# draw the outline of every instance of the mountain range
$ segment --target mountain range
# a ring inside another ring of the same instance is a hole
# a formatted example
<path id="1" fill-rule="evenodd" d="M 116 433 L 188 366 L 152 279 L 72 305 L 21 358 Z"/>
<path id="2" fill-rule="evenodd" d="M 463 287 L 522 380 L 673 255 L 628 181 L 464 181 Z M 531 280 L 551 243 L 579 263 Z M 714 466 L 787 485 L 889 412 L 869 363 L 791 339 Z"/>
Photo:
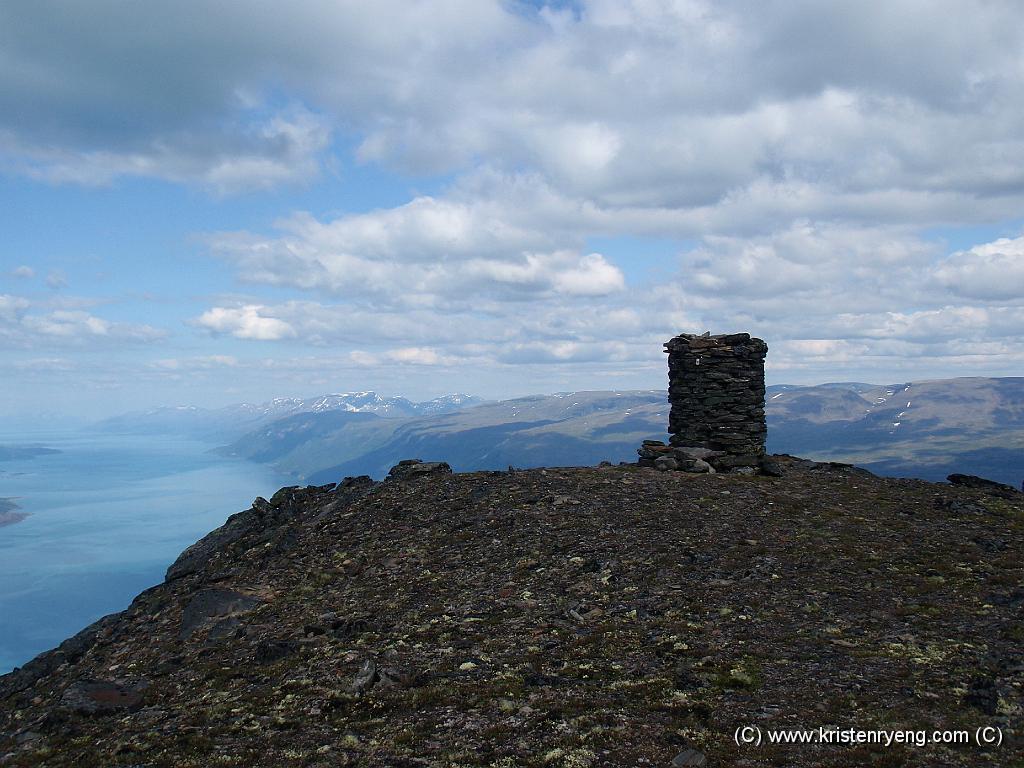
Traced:
<path id="1" fill-rule="evenodd" d="M 329 394 L 311 398 L 281 397 L 259 404 L 243 403 L 212 409 L 190 406 L 160 406 L 148 410 L 131 412 L 105 419 L 92 427 L 103 432 L 185 434 L 199 438 L 221 440 L 236 437 L 267 424 L 296 414 L 365 413 L 387 418 L 440 414 L 484 402 L 481 398 L 462 394 L 451 394 L 422 402 L 413 402 L 401 396 L 383 397 L 373 391 Z"/>
<path id="2" fill-rule="evenodd" d="M 330 482 L 348 474 L 380 477 L 400 459 L 410 457 L 446 461 L 458 471 L 546 466 L 592 465 L 602 461 L 634 461 L 642 439 L 664 439 L 669 407 L 663 390 L 611 392 L 593 391 L 540 395 L 490 402 L 467 395 L 452 395 L 421 403 L 364 392 L 329 395 L 310 399 L 282 398 L 260 405 L 238 405 L 220 409 L 166 408 L 108 419 L 99 426 L 106 431 L 182 431 L 224 444 L 220 453 L 266 463 L 311 483 Z M 1019 486 L 1024 475 L 1024 377 L 1004 378 L 962 378 L 881 385 L 851 382 L 807 386 L 775 385 L 767 388 L 768 451 L 824 460 L 854 463 L 880 474 L 938 480 L 953 472 L 976 474 Z"/>

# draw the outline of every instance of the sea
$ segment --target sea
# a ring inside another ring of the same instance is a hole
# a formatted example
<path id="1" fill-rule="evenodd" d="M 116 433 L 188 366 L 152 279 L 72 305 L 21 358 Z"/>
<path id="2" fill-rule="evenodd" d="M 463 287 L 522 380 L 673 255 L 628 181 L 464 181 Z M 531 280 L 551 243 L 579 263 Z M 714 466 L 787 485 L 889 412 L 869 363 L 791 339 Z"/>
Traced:
<path id="1" fill-rule="evenodd" d="M 48 429 L 34 432 L 0 432 L 0 445 L 38 444 L 61 451 L 25 459 L 0 461 L 0 498 L 12 498 L 26 518 L 0 528 L 0 675 L 58 644 L 104 615 L 124 609 L 139 592 L 162 581 L 166 569 L 183 550 L 236 512 L 248 508 L 256 496 L 270 497 L 276 489 L 296 482 L 260 464 L 213 454 L 214 445 L 178 436 L 101 434 Z"/>

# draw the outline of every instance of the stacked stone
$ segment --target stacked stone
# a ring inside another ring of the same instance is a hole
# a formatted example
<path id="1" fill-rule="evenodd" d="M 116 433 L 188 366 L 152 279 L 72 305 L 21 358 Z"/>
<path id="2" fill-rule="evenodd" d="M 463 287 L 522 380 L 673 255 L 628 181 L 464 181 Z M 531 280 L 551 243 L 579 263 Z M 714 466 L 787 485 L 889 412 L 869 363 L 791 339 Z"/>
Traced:
<path id="1" fill-rule="evenodd" d="M 670 445 L 647 440 L 639 452 L 642 464 L 665 469 L 680 469 L 701 472 L 755 468 L 762 466 L 766 439 L 764 365 L 767 348 L 765 342 L 746 333 L 714 335 L 681 334 L 665 344 L 669 367 L 669 400 L 671 407 L 669 421 Z"/>

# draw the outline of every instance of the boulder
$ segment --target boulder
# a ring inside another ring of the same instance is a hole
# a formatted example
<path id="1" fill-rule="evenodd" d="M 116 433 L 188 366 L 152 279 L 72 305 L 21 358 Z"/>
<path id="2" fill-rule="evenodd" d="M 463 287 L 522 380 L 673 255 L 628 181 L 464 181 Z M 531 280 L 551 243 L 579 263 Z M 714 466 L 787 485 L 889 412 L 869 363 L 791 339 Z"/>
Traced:
<path id="1" fill-rule="evenodd" d="M 679 468 L 679 463 L 673 456 L 663 455 L 654 460 L 654 468 L 660 471 L 671 471 Z"/>

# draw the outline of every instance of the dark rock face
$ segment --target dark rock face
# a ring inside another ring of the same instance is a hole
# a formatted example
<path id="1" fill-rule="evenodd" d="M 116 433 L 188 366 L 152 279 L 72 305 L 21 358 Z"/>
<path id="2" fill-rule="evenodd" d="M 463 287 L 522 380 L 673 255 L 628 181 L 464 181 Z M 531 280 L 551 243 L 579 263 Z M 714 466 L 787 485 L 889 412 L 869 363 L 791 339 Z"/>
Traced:
<path id="1" fill-rule="evenodd" d="M 196 593 L 185 607 L 182 617 L 180 636 L 184 639 L 199 629 L 209 624 L 217 624 L 233 618 L 238 614 L 250 611 L 260 603 L 258 599 L 230 589 L 211 588 L 202 590 Z M 237 625 L 224 627 L 231 630 Z"/>
<path id="2" fill-rule="evenodd" d="M 1021 492 L 1009 485 L 972 475 L 955 473 L 949 475 L 947 479 L 952 484 L 982 490 L 992 494 L 1006 498 L 1018 498 Z"/>
<path id="3" fill-rule="evenodd" d="M 452 474 L 451 466 L 446 462 L 424 462 L 420 459 L 404 459 L 390 469 L 388 474 L 390 478 L 400 477 L 404 478 L 413 476 L 433 474 L 437 473 L 444 474 Z"/>
<path id="4" fill-rule="evenodd" d="M 734 466 L 756 466 L 758 457 L 763 454 L 767 432 L 764 409 L 764 361 L 767 351 L 767 343 L 746 333 L 713 335 L 680 334 L 665 344 L 669 368 L 669 400 L 671 407 L 668 428 L 673 446 L 700 447 L 739 457 L 753 457 L 752 462 Z"/>
<path id="5" fill-rule="evenodd" d="M 89 715 L 100 715 L 137 709 L 142 706 L 145 684 L 128 687 L 115 682 L 92 680 L 82 680 L 69 685 L 62 698 L 62 704 L 77 713 Z"/>

